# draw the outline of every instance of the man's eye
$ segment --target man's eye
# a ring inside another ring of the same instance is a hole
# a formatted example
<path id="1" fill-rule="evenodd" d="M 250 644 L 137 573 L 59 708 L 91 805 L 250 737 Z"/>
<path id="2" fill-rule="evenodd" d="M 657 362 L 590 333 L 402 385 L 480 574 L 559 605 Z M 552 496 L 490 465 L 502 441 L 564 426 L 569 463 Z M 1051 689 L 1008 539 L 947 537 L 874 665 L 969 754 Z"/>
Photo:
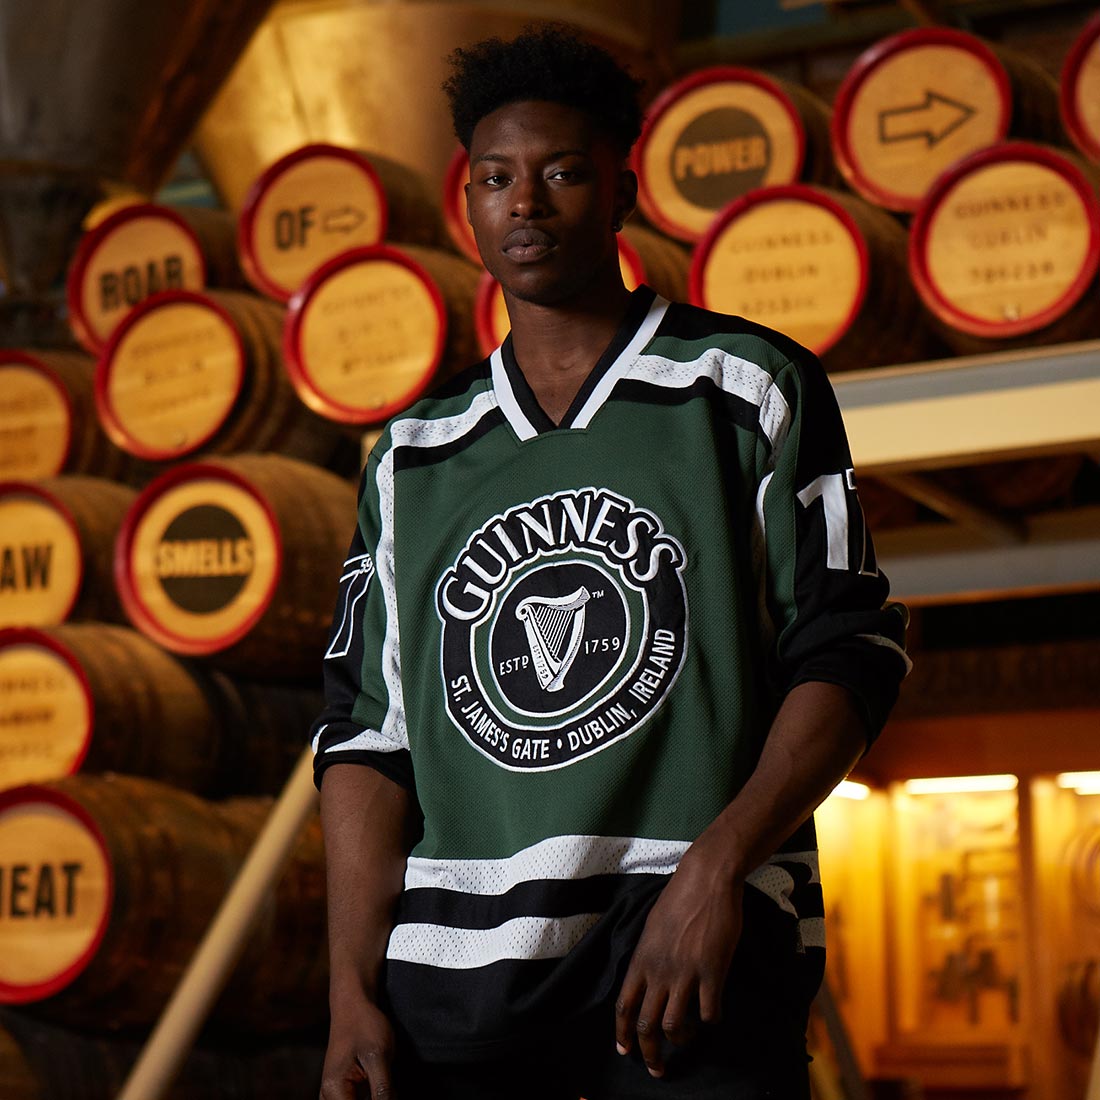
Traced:
<path id="1" fill-rule="evenodd" d="M 494 174 L 485 178 L 483 182 L 489 186 L 495 187 L 502 186 L 508 182 L 507 177 L 501 174 Z"/>
<path id="2" fill-rule="evenodd" d="M 563 180 L 567 182 L 571 182 L 580 178 L 581 173 L 574 169 L 561 169 L 552 173 L 550 178 Z"/>

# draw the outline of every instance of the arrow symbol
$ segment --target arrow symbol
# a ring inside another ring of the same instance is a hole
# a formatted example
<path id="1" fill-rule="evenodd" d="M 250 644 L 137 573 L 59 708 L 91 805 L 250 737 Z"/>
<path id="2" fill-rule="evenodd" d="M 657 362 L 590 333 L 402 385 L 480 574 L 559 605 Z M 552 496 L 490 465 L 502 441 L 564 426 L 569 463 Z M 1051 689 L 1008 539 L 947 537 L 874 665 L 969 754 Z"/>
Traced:
<path id="1" fill-rule="evenodd" d="M 879 140 L 884 144 L 901 142 L 923 137 L 930 148 L 966 123 L 976 112 L 976 108 L 932 91 L 926 91 L 923 103 L 884 111 L 879 114 Z"/>
<path id="2" fill-rule="evenodd" d="M 350 206 L 345 206 L 338 209 L 326 211 L 322 220 L 322 228 L 324 232 L 332 232 L 349 233 L 359 226 L 365 219 L 365 214 L 357 208 Z"/>

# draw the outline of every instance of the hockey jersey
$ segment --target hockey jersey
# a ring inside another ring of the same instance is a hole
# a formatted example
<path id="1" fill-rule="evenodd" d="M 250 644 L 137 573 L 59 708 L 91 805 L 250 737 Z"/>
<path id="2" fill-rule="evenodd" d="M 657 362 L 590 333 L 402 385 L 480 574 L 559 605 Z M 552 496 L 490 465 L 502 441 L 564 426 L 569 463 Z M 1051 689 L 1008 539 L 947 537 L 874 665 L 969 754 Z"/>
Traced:
<path id="1" fill-rule="evenodd" d="M 649 908 L 690 843 L 726 806 L 752 772 L 778 705 L 793 686 L 812 679 L 842 684 L 859 700 L 871 739 L 881 727 L 905 672 L 904 609 L 886 602 L 888 591 L 863 520 L 843 426 L 830 385 L 815 358 L 794 342 L 749 322 L 665 301 L 643 286 L 633 293 L 628 315 L 558 427 L 541 411 L 506 341 L 493 355 L 391 421 L 369 458 L 325 664 L 327 705 L 314 730 L 316 778 L 335 762 L 370 765 L 414 791 L 424 818 L 387 950 L 386 989 L 395 1022 L 426 1059 L 479 1058 L 612 999 Z M 754 911 L 764 912 L 776 973 L 795 973 L 808 1000 L 820 978 L 825 936 L 812 820 L 749 879 Z"/>

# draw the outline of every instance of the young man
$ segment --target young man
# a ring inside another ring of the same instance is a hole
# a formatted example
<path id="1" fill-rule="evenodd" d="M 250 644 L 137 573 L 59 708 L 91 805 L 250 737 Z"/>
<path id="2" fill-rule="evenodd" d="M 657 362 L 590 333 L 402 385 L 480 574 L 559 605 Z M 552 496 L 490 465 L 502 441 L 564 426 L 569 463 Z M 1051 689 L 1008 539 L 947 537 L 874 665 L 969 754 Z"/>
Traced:
<path id="1" fill-rule="evenodd" d="M 822 907 L 811 812 L 878 734 L 905 670 L 903 610 L 888 605 L 858 501 L 839 412 L 820 365 L 796 343 L 750 322 L 660 300 L 648 287 L 627 293 L 620 277 L 615 234 L 633 209 L 637 181 L 624 162 L 640 127 L 636 85 L 606 54 L 555 29 L 457 52 L 449 90 L 458 134 L 470 152 L 469 215 L 483 260 L 503 287 L 513 331 L 500 350 L 391 422 L 369 459 L 326 671 L 330 702 L 314 736 L 329 865 L 332 1024 L 322 1097 L 428 1098 L 807 1097 L 805 1019 L 823 967 Z"/>

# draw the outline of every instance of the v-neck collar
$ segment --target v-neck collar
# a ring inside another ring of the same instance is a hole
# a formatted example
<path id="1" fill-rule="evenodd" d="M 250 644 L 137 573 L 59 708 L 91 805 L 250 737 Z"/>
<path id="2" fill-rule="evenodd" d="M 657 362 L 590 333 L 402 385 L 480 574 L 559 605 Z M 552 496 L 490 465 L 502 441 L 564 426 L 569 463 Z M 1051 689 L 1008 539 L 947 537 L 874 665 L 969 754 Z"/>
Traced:
<path id="1" fill-rule="evenodd" d="M 622 323 L 581 387 L 559 425 L 555 425 L 539 404 L 514 355 L 511 333 L 491 355 L 492 383 L 499 406 L 520 440 L 524 441 L 547 432 L 586 428 L 608 397 L 617 381 L 629 368 L 640 351 L 648 344 L 664 316 L 669 303 L 647 286 L 643 285 L 634 290 Z"/>

